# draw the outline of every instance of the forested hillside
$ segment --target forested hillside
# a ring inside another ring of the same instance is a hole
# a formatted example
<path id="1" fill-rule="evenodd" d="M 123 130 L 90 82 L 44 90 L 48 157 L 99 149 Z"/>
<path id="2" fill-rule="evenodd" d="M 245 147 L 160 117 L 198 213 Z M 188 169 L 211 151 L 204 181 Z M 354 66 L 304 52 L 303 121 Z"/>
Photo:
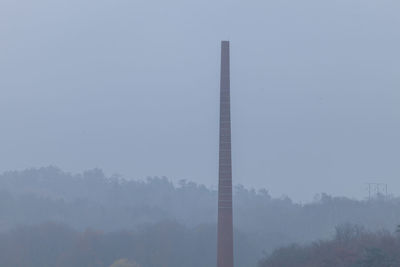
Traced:
<path id="1" fill-rule="evenodd" d="M 209 266 L 209 262 L 215 262 L 215 232 L 217 192 L 201 185 L 185 181 L 175 185 L 166 178 L 153 177 L 146 180 L 130 180 L 115 176 L 107 177 L 99 170 L 95 169 L 79 174 L 70 174 L 53 167 L 7 172 L 0 176 L 0 229 L 3 234 L 2 238 L 16 234 L 31 240 L 33 237 L 24 237 L 33 228 L 38 226 L 46 237 L 47 229 L 44 225 L 50 222 L 60 225 L 62 231 L 71 231 L 78 241 L 88 233 L 97 233 L 102 238 L 119 236 L 124 239 L 139 236 L 143 237 L 143 242 L 135 243 L 138 264 L 143 263 L 145 258 L 151 255 L 141 255 L 140 251 L 146 254 L 151 244 L 159 244 L 156 240 L 159 236 L 144 238 L 143 236 L 155 232 L 145 230 L 154 227 L 175 227 L 176 232 L 165 231 L 161 236 L 165 242 L 160 245 L 158 253 L 172 256 L 174 252 L 170 247 L 170 242 L 182 240 L 181 245 L 189 250 L 202 251 L 202 258 L 197 260 L 201 266 Z M 238 267 L 255 266 L 265 252 L 270 252 L 275 248 L 295 242 L 302 243 L 334 237 L 336 226 L 346 223 L 361 225 L 368 230 L 375 231 L 385 229 L 391 231 L 400 221 L 400 199 L 379 197 L 369 201 L 361 201 L 340 197 L 333 197 L 323 194 L 316 198 L 314 202 L 302 205 L 292 202 L 288 197 L 272 198 L 266 189 L 257 191 L 236 185 L 234 197 L 234 210 L 236 262 Z M 164 266 L 189 266 L 183 260 L 179 263 L 175 262 Z M 125 255 L 111 257 L 114 261 Z M 117 235 L 122 231 L 128 235 Z"/>

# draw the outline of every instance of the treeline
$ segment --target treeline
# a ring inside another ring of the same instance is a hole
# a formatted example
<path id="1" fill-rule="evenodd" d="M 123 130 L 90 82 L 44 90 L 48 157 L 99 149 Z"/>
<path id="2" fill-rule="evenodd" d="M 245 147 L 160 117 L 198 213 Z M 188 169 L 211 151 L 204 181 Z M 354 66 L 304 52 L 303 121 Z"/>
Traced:
<path id="1" fill-rule="evenodd" d="M 62 224 L 50 223 L 33 226 L 18 227 L 7 233 L 0 234 L 0 266 L 31 267 L 85 267 L 89 266 L 96 267 L 181 267 L 191 266 L 196 267 L 211 266 L 215 265 L 215 227 L 210 225 L 199 226 L 190 229 L 174 222 L 164 222 L 140 227 L 136 230 L 111 232 L 107 233 L 90 229 L 80 232 Z M 370 232 L 361 226 L 347 224 L 336 227 L 334 239 L 318 241 L 307 245 L 295 244 L 275 250 L 267 257 L 259 262 L 259 267 L 389 267 L 400 266 L 400 235 L 386 231 Z M 246 263 L 238 260 L 236 266 L 246 266 Z M 244 250 L 252 244 L 248 243 L 240 250 Z M 243 244 L 249 240 L 239 240 Z"/>
<path id="2" fill-rule="evenodd" d="M 142 225 L 152 225 L 160 222 L 171 221 L 189 230 L 208 225 L 211 229 L 215 229 L 217 214 L 217 192 L 204 186 L 185 181 L 175 185 L 165 177 L 157 177 L 149 178 L 144 181 L 129 180 L 116 176 L 106 177 L 100 169 L 90 170 L 80 174 L 71 174 L 54 167 L 8 172 L 0 175 L 0 232 L 7 233 L 21 225 L 27 226 L 38 225 L 48 222 L 61 223 L 79 232 L 83 232 L 87 229 L 94 229 L 105 233 L 122 231 L 137 231 Z M 400 199 L 379 197 L 370 201 L 361 201 L 340 197 L 332 197 L 322 193 L 314 202 L 303 205 L 292 202 L 288 197 L 272 198 L 266 190 L 253 190 L 236 185 L 234 196 L 234 221 L 236 229 L 235 241 L 237 253 L 237 266 L 242 267 L 256 266 L 263 253 L 294 242 L 302 243 L 333 236 L 335 226 L 345 223 L 350 223 L 364 225 L 366 229 L 373 231 L 392 228 L 400 222 Z M 212 247 L 216 240 L 210 240 L 206 247 Z"/>
<path id="3" fill-rule="evenodd" d="M 337 227 L 334 239 L 323 241 L 314 242 L 308 245 L 298 245 L 294 244 L 286 247 L 277 249 L 268 257 L 259 263 L 259 267 L 322 267 L 395 267 L 400 266 L 400 236 L 387 231 L 371 232 L 367 231 L 361 226 L 346 224 Z"/>

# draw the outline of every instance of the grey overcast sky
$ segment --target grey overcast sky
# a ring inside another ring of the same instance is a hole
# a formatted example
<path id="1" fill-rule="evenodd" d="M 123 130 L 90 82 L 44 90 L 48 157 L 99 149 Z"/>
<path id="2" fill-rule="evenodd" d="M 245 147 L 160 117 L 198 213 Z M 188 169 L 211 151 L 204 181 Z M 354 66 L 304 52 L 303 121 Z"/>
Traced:
<path id="1" fill-rule="evenodd" d="M 174 180 L 186 179 L 212 186 L 217 184 L 218 105 L 220 40 L 231 40 L 233 146 L 234 182 L 255 188 L 266 187 L 273 196 L 287 195 L 297 201 L 308 201 L 321 192 L 359 198 L 366 196 L 364 182 L 388 182 L 390 192 L 400 196 L 400 1 L 396 0 L 264 0 L 228 1 L 206 0 L 199 1 L 157 0 L 0 0 L 0 164 L 0 171 L 55 165 L 67 171 L 76 172 L 96 167 L 101 168 L 108 174 L 119 173 L 127 178 L 140 179 L 149 176 L 167 176 Z"/>

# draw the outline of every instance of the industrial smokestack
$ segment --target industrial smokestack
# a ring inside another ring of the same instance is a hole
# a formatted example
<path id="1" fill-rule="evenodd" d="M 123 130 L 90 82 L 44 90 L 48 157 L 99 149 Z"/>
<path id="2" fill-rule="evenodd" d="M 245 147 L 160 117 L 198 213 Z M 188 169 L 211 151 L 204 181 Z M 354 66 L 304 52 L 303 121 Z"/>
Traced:
<path id="1" fill-rule="evenodd" d="M 233 267 L 233 224 L 232 201 L 232 175 L 231 142 L 231 129 L 230 106 L 230 60 L 229 41 L 222 41 L 221 46 L 221 66 L 220 89 L 220 122 L 219 145 L 219 176 L 218 199 L 218 233 L 217 256 L 217 267 Z"/>

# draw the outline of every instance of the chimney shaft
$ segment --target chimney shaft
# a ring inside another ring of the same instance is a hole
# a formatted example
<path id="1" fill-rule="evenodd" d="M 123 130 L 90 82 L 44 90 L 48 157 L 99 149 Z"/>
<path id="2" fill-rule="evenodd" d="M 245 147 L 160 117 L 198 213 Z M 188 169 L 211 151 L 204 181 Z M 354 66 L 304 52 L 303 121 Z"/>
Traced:
<path id="1" fill-rule="evenodd" d="M 217 261 L 217 267 L 233 267 L 233 224 L 232 201 L 232 170 L 231 147 L 231 129 L 230 106 L 230 60 L 229 41 L 222 41 L 221 46 L 221 66 L 220 89 L 220 117 L 219 150 L 219 176 L 218 199 L 218 228 Z"/>

